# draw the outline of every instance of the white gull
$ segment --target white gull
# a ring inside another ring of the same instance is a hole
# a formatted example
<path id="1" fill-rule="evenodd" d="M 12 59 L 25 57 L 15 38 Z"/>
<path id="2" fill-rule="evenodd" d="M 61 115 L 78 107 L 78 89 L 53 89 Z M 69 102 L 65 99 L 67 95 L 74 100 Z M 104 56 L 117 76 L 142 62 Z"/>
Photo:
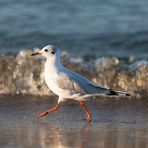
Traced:
<path id="1" fill-rule="evenodd" d="M 59 96 L 58 102 L 57 105 L 50 109 L 42 113 L 38 114 L 38 117 L 41 117 L 46 115 L 50 112 L 55 110 L 60 107 L 61 102 L 64 102 L 65 100 L 72 99 L 79 101 L 81 106 L 84 110 L 86 113 L 87 117 L 87 121 L 90 121 L 91 119 L 91 115 L 87 108 L 85 107 L 84 102 L 88 98 L 95 96 L 104 95 L 118 95 L 129 96 L 129 94 L 125 92 L 117 91 L 111 89 L 98 86 L 93 83 L 86 78 L 76 73 L 65 68 L 61 63 L 60 54 L 60 50 L 56 47 L 52 45 L 47 45 L 41 50 L 37 52 L 32 54 L 32 56 L 39 55 L 46 57 L 47 60 L 46 60 L 44 72 L 45 80 L 47 85 L 52 92 Z"/>

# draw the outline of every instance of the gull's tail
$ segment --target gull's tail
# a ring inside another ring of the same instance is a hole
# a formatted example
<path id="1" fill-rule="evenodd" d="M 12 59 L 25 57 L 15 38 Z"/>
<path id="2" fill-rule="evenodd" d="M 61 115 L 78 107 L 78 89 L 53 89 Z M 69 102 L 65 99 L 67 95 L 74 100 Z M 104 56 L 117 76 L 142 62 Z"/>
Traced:
<path id="1" fill-rule="evenodd" d="M 86 92 L 89 94 L 103 94 L 111 96 L 130 96 L 130 94 L 126 92 L 113 90 L 113 89 L 106 88 L 94 85 L 93 83 L 93 85 L 91 84 L 88 85 L 92 88 L 88 88 L 90 89 Z"/>
<path id="2" fill-rule="evenodd" d="M 130 96 L 130 94 L 126 92 L 118 91 L 110 89 L 109 90 L 108 95 L 119 96 Z"/>

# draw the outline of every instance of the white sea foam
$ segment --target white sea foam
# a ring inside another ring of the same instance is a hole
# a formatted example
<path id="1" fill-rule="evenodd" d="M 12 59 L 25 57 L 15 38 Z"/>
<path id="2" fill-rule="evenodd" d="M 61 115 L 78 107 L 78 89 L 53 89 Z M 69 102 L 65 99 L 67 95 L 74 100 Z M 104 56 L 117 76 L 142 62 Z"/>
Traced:
<path id="1" fill-rule="evenodd" d="M 148 87 L 148 60 L 138 60 L 134 62 L 130 63 L 124 63 L 120 61 L 117 57 L 106 57 L 94 59 L 93 57 L 89 62 L 80 57 L 70 57 L 68 53 L 62 55 L 62 61 L 66 67 L 86 76 L 91 80 L 100 85 L 124 91 L 127 91 L 133 94 L 137 94 L 140 96 L 147 93 Z M 42 95 L 46 95 L 51 94 L 45 83 L 43 73 L 45 60 L 40 58 L 35 59 L 30 56 L 32 52 L 29 50 L 21 50 L 16 57 L 6 56 L 0 56 L 0 76 L 1 74 L 0 81 L 0 94 L 25 94 Z"/>

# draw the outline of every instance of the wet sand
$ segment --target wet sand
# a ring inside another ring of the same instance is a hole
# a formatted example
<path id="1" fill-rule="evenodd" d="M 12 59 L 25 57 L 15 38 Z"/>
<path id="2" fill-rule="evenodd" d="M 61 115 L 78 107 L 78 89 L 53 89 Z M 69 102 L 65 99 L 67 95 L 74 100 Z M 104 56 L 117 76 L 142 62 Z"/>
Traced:
<path id="1" fill-rule="evenodd" d="M 46 110 L 50 108 L 56 104 L 57 100 L 55 96 L 49 96 L 51 97 L 43 96 L 45 97 L 37 96 L 4 96 L 0 95 L 0 148 L 36 148 L 40 147 L 45 148 L 47 147 L 52 148 L 115 148 L 148 148 L 148 100 L 142 99 L 138 99 L 130 98 L 132 99 L 120 98 L 121 99 L 113 98 L 106 98 L 100 99 L 100 98 L 86 102 L 86 105 L 89 109 L 92 114 L 92 120 L 89 124 L 85 119 L 85 114 L 81 108 L 80 109 L 79 103 L 74 101 L 66 102 L 56 111 L 51 113 L 44 117 L 36 120 L 36 114 Z"/>

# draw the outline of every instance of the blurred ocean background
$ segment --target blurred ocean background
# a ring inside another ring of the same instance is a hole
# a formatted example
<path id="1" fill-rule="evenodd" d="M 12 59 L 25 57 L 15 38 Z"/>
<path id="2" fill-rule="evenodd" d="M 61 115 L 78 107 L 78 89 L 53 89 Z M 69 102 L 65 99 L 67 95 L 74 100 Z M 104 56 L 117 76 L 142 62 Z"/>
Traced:
<path id="1" fill-rule="evenodd" d="M 35 47 L 40 48 L 48 44 L 52 44 L 61 48 L 65 52 L 63 53 L 65 66 L 86 76 L 98 84 L 123 90 L 134 92 L 140 92 L 146 91 L 148 82 L 147 78 L 148 74 L 148 4 L 147 0 L 134 1 L 124 0 L 81 0 L 77 1 L 73 0 L 56 0 L 52 1 L 46 0 L 0 0 L 0 69 L 0 93 L 28 93 L 35 94 L 49 92 L 44 87 L 43 67 L 44 61 L 34 59 L 30 57 L 31 52 Z"/>
<path id="2" fill-rule="evenodd" d="M 46 0 L 43 1 L 39 0 L 0 0 L 0 53 L 15 54 L 20 50 L 24 48 L 28 48 L 31 49 L 35 47 L 42 47 L 47 44 L 53 44 L 59 46 L 63 49 L 72 52 L 75 54 L 80 53 L 78 54 L 94 53 L 100 56 L 105 55 L 112 55 L 116 56 L 125 57 L 131 55 L 141 57 L 147 57 L 148 53 L 148 0 L 141 0 L 139 1 L 135 0 L 131 1 L 127 0 L 81 0 L 76 2 L 75 0 L 56 0 L 52 1 Z"/>

